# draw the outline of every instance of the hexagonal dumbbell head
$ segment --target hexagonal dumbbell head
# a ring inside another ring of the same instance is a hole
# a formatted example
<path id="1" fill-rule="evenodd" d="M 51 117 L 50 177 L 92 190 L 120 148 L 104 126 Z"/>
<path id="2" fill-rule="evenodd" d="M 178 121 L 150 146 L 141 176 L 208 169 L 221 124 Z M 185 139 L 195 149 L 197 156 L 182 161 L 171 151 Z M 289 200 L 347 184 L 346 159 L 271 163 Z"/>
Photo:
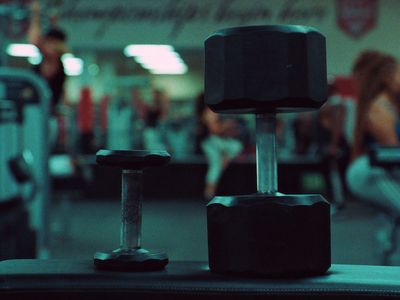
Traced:
<path id="1" fill-rule="evenodd" d="M 171 157 L 166 151 L 158 151 L 136 150 L 99 150 L 96 155 L 96 161 L 99 165 L 115 167 L 119 167 L 123 169 L 139 170 L 144 168 L 162 166 L 166 164 L 170 161 Z"/>
<path id="2" fill-rule="evenodd" d="M 234 113 L 268 113 L 298 111 L 319 108 L 327 99 L 327 81 L 325 39 L 323 35 L 311 27 L 286 25 L 288 26 L 255 26 L 231 28 L 218 31 L 205 41 L 205 101 L 215 112 Z"/>

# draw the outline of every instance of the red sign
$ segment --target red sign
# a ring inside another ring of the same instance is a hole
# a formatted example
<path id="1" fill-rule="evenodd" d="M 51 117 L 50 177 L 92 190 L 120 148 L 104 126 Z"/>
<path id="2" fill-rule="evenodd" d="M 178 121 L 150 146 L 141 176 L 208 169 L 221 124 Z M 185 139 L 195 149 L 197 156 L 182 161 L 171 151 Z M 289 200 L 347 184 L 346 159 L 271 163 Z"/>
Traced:
<path id="1" fill-rule="evenodd" d="M 337 22 L 340 28 L 345 32 L 351 36 L 357 38 L 363 35 L 375 27 L 378 13 L 378 0 L 337 0 Z"/>

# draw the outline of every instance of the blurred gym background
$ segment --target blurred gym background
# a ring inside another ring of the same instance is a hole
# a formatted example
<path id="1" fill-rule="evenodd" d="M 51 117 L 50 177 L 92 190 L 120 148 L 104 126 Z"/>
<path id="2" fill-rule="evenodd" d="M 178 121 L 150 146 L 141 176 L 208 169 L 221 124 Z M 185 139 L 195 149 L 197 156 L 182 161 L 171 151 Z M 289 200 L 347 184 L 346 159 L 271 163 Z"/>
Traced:
<path id="1" fill-rule="evenodd" d="M 327 37 L 327 59 L 330 89 L 328 103 L 319 111 L 278 116 L 279 191 L 285 193 L 321 193 L 332 203 L 332 263 L 400 265 L 400 250 L 386 255 L 386 251 L 397 244 L 395 239 L 398 219 L 377 205 L 372 206 L 350 194 L 344 180 L 352 137 L 356 92 L 350 73 L 353 60 L 364 49 L 378 49 L 399 57 L 400 41 L 395 28 L 400 28 L 400 2 L 396 0 L 260 0 L 177 1 L 159 0 L 135 1 L 113 0 L 40 0 L 43 27 L 49 26 L 44 15 L 56 16 L 60 27 L 67 33 L 68 52 L 62 57 L 67 78 L 62 99 L 56 106 L 57 135 L 53 138 L 50 122 L 49 89 L 32 70 L 41 60 L 39 50 L 28 43 L 27 32 L 31 19 L 31 0 L 0 2 L 0 102 L 0 259 L 31 257 L 48 258 L 90 258 L 97 250 L 117 248 L 119 239 L 120 213 L 120 170 L 95 166 L 95 152 L 100 149 L 141 149 L 152 146 L 144 134 L 149 124 L 144 112 L 160 96 L 168 108 L 156 128 L 159 145 L 171 153 L 172 161 L 167 167 L 146 171 L 144 184 L 143 243 L 147 248 L 164 250 L 172 260 L 207 260 L 206 201 L 203 196 L 207 163 L 199 145 L 195 98 L 203 91 L 203 41 L 213 32 L 221 28 L 243 25 L 272 24 L 298 24 L 316 27 Z M 243 194 L 256 192 L 254 120 L 249 116 L 222 116 L 236 123 L 235 138 L 241 142 L 243 149 L 224 172 L 218 185 L 217 194 Z M 142 50 L 147 54 L 153 51 L 158 54 L 154 62 L 145 61 L 140 55 Z M 16 162 L 18 168 L 10 168 L 10 161 Z M 175 61 L 167 61 L 171 56 Z"/>

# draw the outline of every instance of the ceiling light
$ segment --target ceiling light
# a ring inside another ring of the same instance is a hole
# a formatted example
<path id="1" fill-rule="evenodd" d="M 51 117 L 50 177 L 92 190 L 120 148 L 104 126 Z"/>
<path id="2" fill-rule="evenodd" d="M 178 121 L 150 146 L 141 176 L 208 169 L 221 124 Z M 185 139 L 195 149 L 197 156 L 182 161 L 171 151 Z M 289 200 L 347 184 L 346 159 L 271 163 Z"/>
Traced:
<path id="1" fill-rule="evenodd" d="M 71 54 L 69 53 L 65 53 L 61 58 L 64 68 L 65 74 L 69 76 L 77 76 L 82 74 L 84 64 L 82 59 L 75 57 Z"/>
<path id="2" fill-rule="evenodd" d="M 174 49 L 171 45 L 128 45 L 124 50 L 124 54 L 129 57 L 134 57 L 134 60 L 138 63 L 144 68 L 148 70 L 153 74 L 185 74 L 189 69 L 180 56 Z"/>
<path id="3" fill-rule="evenodd" d="M 30 64 L 35 65 L 39 65 L 41 63 L 42 59 L 42 55 L 39 53 L 35 56 L 29 56 L 27 59 Z"/>
<path id="4" fill-rule="evenodd" d="M 160 67 L 152 69 L 149 69 L 150 73 L 155 74 L 164 74 L 179 75 L 184 74 L 188 71 L 188 67 L 185 65 L 178 65 L 176 66 L 164 67 Z"/>
<path id="5" fill-rule="evenodd" d="M 40 54 L 39 50 L 35 45 L 31 44 L 9 44 L 6 49 L 6 53 L 11 56 L 22 57 L 36 57 Z"/>
<path id="6" fill-rule="evenodd" d="M 126 46 L 124 50 L 124 54 L 128 57 L 136 56 L 151 55 L 158 55 L 162 52 L 173 52 L 174 50 L 173 46 L 167 45 L 154 45 L 148 44 L 150 45 L 130 45 Z"/>

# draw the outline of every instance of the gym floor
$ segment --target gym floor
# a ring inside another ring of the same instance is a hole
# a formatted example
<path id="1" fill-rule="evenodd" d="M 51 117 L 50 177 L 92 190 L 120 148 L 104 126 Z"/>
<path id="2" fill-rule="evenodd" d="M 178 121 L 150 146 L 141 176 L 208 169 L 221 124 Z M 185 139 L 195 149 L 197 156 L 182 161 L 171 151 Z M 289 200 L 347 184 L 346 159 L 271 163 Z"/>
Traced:
<path id="1" fill-rule="evenodd" d="M 91 258 L 96 251 L 115 249 L 119 244 L 119 226 L 120 204 L 118 199 L 106 201 L 78 200 L 70 201 L 66 200 L 54 203 L 52 211 L 51 233 L 51 258 L 63 258 L 80 259 Z M 187 260 L 192 261 L 207 261 L 206 203 L 200 199 L 180 200 L 171 201 L 151 199 L 145 199 L 143 206 L 142 244 L 144 248 L 164 251 L 168 253 L 170 260 L 179 261 Z M 380 265 L 380 252 L 383 247 L 385 220 L 372 210 L 356 202 L 348 200 L 345 208 L 332 217 L 332 262 L 338 264 L 357 264 Z M 394 255 L 391 264 L 400 265 L 399 255 Z"/>

